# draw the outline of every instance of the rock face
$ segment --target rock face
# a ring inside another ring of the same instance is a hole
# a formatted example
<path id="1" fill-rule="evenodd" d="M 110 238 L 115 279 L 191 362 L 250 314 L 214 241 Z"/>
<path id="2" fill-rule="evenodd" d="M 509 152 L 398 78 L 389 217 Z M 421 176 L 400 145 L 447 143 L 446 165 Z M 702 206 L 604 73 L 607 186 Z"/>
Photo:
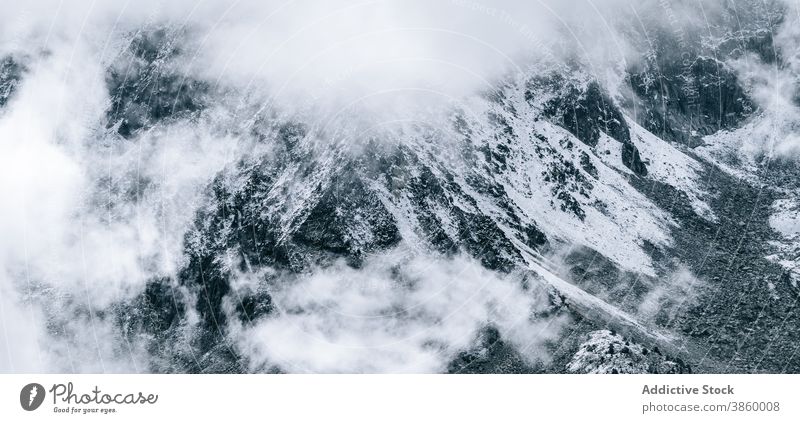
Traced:
<path id="1" fill-rule="evenodd" d="M 536 78 L 535 83 L 529 86 L 535 90 L 543 85 L 553 88 L 560 87 L 561 92 L 555 97 L 549 100 L 545 106 L 544 112 L 546 116 L 553 119 L 584 143 L 592 147 L 596 147 L 601 134 L 604 133 L 622 144 L 622 164 L 639 176 L 647 176 L 647 169 L 641 158 L 638 150 L 631 139 L 629 129 L 621 111 L 614 102 L 602 89 L 596 81 L 591 81 L 580 87 L 566 80 L 558 73 L 542 79 Z M 530 92 L 526 95 L 532 98 L 538 95 L 534 92 Z"/>
<path id="2" fill-rule="evenodd" d="M 0 60 L 0 109 L 4 106 L 15 91 L 24 70 L 24 67 L 18 63 L 11 57 L 6 57 L 1 59 Z"/>
<path id="3" fill-rule="evenodd" d="M 664 63 L 652 63 L 647 69 L 629 75 L 629 83 L 634 95 L 628 100 L 628 110 L 636 109 L 637 121 L 650 131 L 665 139 L 694 146 L 701 142 L 702 136 L 709 135 L 721 130 L 735 128 L 756 110 L 755 105 L 739 83 L 736 74 L 728 65 L 715 59 L 699 56 L 693 56 L 691 65 L 683 66 L 666 58 Z"/>
<path id="4" fill-rule="evenodd" d="M 174 61 L 182 59 L 180 47 L 176 44 L 175 31 L 161 30 L 143 33 L 131 40 L 130 46 L 121 59 L 110 68 L 106 79 L 112 102 L 107 114 L 109 125 L 115 127 L 117 132 L 124 137 L 131 137 L 137 131 L 151 127 L 168 119 L 188 116 L 202 109 L 204 102 L 203 97 L 208 91 L 206 83 L 188 79 L 176 69 Z"/>
<path id="5" fill-rule="evenodd" d="M 709 18 L 708 26 L 714 28 L 715 34 L 704 37 L 697 33 L 654 25 L 657 29 L 633 38 L 639 50 L 643 52 L 642 59 L 628 70 L 622 103 L 625 111 L 647 130 L 666 140 L 691 146 L 702 144 L 702 137 L 724 130 L 736 128 L 758 111 L 758 107 L 731 64 L 738 60 L 759 60 L 769 64 L 781 63 L 779 49 L 773 43 L 773 34 L 777 32 L 784 12 L 779 4 L 766 3 L 756 8 L 739 7 L 734 1 L 721 6 L 721 12 Z"/>

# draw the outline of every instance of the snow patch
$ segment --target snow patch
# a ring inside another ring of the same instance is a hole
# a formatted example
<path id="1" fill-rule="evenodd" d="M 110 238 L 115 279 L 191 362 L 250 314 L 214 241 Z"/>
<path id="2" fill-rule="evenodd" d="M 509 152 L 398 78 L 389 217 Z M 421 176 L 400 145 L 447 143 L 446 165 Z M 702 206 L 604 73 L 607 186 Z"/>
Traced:
<path id="1" fill-rule="evenodd" d="M 581 345 L 578 351 L 567 366 L 568 371 L 575 373 L 605 374 L 614 373 L 632 374 L 651 373 L 683 373 L 683 366 L 664 357 L 658 349 L 651 350 L 638 344 L 625 340 L 622 336 L 607 330 L 590 332 L 588 340 Z"/>
<path id="2" fill-rule="evenodd" d="M 793 198 L 778 199 L 772 204 L 773 212 L 770 218 L 769 222 L 772 229 L 779 233 L 783 239 L 769 243 L 777 250 L 775 254 L 768 256 L 767 259 L 779 264 L 787 270 L 789 281 L 793 287 L 797 288 L 800 283 L 800 204 L 797 199 Z"/>
<path id="3" fill-rule="evenodd" d="M 641 155 L 646 161 L 649 177 L 669 185 L 685 193 L 690 200 L 693 209 L 697 214 L 710 220 L 716 221 L 716 217 L 707 202 L 703 199 L 710 195 L 698 186 L 698 180 L 702 165 L 668 142 L 658 137 L 639 125 L 630 118 L 625 118 L 630 130 L 631 136 Z"/>
<path id="4" fill-rule="evenodd" d="M 771 216 L 769 221 L 772 228 L 783 236 L 788 239 L 793 239 L 800 238 L 800 206 L 796 199 L 779 199 L 774 202 L 772 206 L 774 212 Z"/>
<path id="5" fill-rule="evenodd" d="M 634 173 L 623 164 L 622 154 L 623 144 L 604 133 L 601 133 L 595 148 L 596 153 L 603 163 L 612 168 L 625 174 L 634 175 Z"/>

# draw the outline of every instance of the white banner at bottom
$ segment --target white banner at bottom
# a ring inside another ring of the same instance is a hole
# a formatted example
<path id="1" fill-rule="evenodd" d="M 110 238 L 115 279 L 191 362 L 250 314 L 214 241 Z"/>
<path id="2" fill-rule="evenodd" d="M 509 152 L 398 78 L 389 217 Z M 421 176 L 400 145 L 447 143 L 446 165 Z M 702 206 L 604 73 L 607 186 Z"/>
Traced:
<path id="1" fill-rule="evenodd" d="M 604 421 L 705 422 L 800 421 L 800 414 L 795 387 L 800 386 L 800 376 L 787 375 L 0 375 L 0 422 L 68 421 L 153 422 L 186 421 L 328 421 L 369 422 L 450 421 L 483 422 L 518 421 L 533 422 L 551 418 L 567 421 L 578 419 L 600 419 Z"/>

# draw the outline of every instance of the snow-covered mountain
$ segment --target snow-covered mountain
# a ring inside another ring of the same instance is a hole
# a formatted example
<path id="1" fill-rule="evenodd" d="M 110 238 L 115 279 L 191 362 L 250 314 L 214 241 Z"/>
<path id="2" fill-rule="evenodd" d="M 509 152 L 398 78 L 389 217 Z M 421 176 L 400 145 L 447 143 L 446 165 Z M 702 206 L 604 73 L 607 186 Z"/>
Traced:
<path id="1" fill-rule="evenodd" d="M 146 25 L 109 43 L 107 59 L 88 72 L 103 75 L 98 104 L 85 105 L 79 92 L 53 93 L 61 113 L 46 122 L 56 139 L 25 132 L 43 110 L 34 82 L 61 77 L 38 53 L 6 55 L 0 63 L 0 137 L 7 137 L 3 197 L 18 200 L 21 222 L 8 220 L 3 229 L 32 245 L 21 255 L 18 247 L 3 246 L 3 292 L 9 292 L 7 309 L 43 322 L 31 341 L 45 357 L 66 356 L 55 367 L 74 371 L 223 372 L 793 372 L 800 369 L 797 351 L 800 227 L 796 146 L 796 21 L 781 2 L 748 6 L 724 1 L 698 32 L 649 22 L 625 26 L 619 35 L 636 53 L 607 74 L 579 53 L 507 70 L 479 90 L 442 102 L 435 90 L 413 89 L 413 100 L 391 96 L 391 103 L 293 104 L 186 71 L 196 56 L 192 28 Z M 20 173 L 15 165 L 36 141 L 45 167 Z M 779 106 L 769 101 L 776 80 L 792 91 Z M 32 178 L 36 189 L 17 190 L 13 177 Z M 46 211 L 47 203 L 28 203 L 28 196 L 66 203 Z M 62 202 L 57 192 L 80 193 Z M 36 235 L 37 218 L 46 233 Z"/>

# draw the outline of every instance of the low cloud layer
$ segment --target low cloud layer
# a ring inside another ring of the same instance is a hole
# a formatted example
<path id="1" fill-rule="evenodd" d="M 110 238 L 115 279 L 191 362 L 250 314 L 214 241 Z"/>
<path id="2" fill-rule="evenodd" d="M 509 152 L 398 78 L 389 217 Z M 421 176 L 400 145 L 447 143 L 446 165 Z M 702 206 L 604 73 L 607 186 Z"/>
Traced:
<path id="1" fill-rule="evenodd" d="M 139 294 L 149 279 L 173 275 L 181 261 L 183 236 L 208 181 L 236 156 L 237 140 L 218 135 L 203 123 L 178 122 L 151 130 L 132 143 L 121 142 L 105 130 L 108 93 L 105 83 L 105 70 L 100 63 L 74 61 L 73 56 L 84 57 L 85 51 L 54 47 L 53 52 L 33 63 L 0 117 L 0 197 L 0 233 L 0 285 L 5 344 L 0 355 L 0 369 L 8 371 L 136 371 L 127 357 L 115 364 L 114 357 L 131 353 L 108 347 L 118 341 L 112 315 L 97 312 Z"/>
<path id="2" fill-rule="evenodd" d="M 68 49 L 83 44 L 91 46 L 91 56 L 71 54 L 78 64 L 90 60 L 109 62 L 118 54 L 119 43 L 131 32 L 162 24 L 188 32 L 186 72 L 223 84 L 235 84 L 247 91 L 268 89 L 270 98 L 291 99 L 294 107 L 300 94 L 310 103 L 353 101 L 389 90 L 428 89 L 446 98 L 476 89 L 489 89 L 501 73 L 518 71 L 538 62 L 560 60 L 569 56 L 585 62 L 600 80 L 617 83 L 628 62 L 637 60 L 641 53 L 631 46 L 625 33 L 641 30 L 640 26 L 669 25 L 682 32 L 704 25 L 697 12 L 713 15 L 718 8 L 713 1 L 695 5 L 615 0 L 601 2 L 541 0 L 531 2 L 471 0 L 401 1 L 397 0 L 353 1 L 294 0 L 290 2 L 245 0 L 234 2 L 211 1 L 197 2 L 146 0 L 138 2 L 94 1 L 70 2 L 68 7 L 55 0 L 38 0 L 7 5 L 0 21 L 0 51 L 33 54 L 58 48 L 60 42 Z M 667 10 L 672 20 L 657 19 Z"/>
<path id="3" fill-rule="evenodd" d="M 443 372 L 458 352 L 467 350 L 474 344 L 481 330 L 492 325 L 504 339 L 514 345 L 531 364 L 549 360 L 542 345 L 554 338 L 569 320 L 563 315 L 540 317 L 548 306 L 547 294 L 537 282 L 525 289 L 520 275 L 503 276 L 485 269 L 476 261 L 461 257 L 450 259 L 404 255 L 407 250 L 401 248 L 370 258 L 362 269 L 354 269 L 342 263 L 315 271 L 308 276 L 280 278 L 280 285 L 269 287 L 277 313 L 243 326 L 238 319 L 232 331 L 235 341 L 254 371 L 262 371 L 273 366 L 292 372 L 360 372 L 375 373 L 398 372 Z M 228 299 L 235 304 L 237 294 Z"/>

